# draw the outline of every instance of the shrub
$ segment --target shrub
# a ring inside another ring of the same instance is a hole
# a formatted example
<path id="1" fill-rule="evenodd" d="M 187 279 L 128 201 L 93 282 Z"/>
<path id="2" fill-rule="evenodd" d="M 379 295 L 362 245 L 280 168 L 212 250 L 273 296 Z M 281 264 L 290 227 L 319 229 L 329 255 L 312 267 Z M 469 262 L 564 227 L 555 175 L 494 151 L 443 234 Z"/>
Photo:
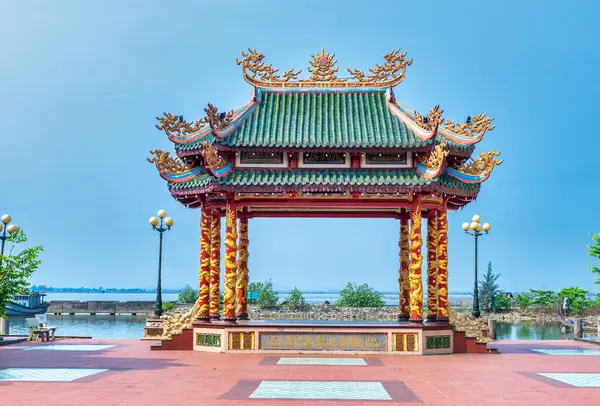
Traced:
<path id="1" fill-rule="evenodd" d="M 287 304 L 296 308 L 301 307 L 306 305 L 305 299 L 303 295 L 301 290 L 300 290 L 296 287 L 294 287 L 290 292 L 286 300 Z"/>
<path id="2" fill-rule="evenodd" d="M 354 283 L 348 282 L 345 288 L 340 291 L 340 299 L 335 303 L 339 306 L 350 307 L 379 307 L 383 306 L 383 295 L 377 292 L 366 284 L 358 286 Z"/>
<path id="3" fill-rule="evenodd" d="M 524 309 L 528 308 L 532 306 L 533 298 L 532 294 L 530 293 L 520 293 L 515 296 L 515 300 L 516 304 L 519 309 Z"/>
<path id="4" fill-rule="evenodd" d="M 511 310 L 512 304 L 510 297 L 504 294 L 500 294 L 496 296 L 495 296 L 492 303 L 492 310 L 495 312 L 507 311 Z"/>
<path id="5" fill-rule="evenodd" d="M 547 290 L 539 290 L 529 289 L 532 296 L 532 305 L 539 307 L 550 307 L 556 303 L 557 297 L 553 291 Z"/>
<path id="6" fill-rule="evenodd" d="M 272 283 L 270 279 L 263 284 L 261 284 L 262 288 L 259 292 L 257 302 L 258 305 L 262 307 L 276 306 L 279 301 L 278 293 L 274 291 Z"/>
<path id="7" fill-rule="evenodd" d="M 569 310 L 568 314 L 581 314 L 585 308 L 590 307 L 593 303 L 587 299 L 588 291 L 582 289 L 577 287 L 568 287 L 570 288 L 565 288 L 558 292 L 558 296 L 562 298 L 567 298 L 567 309 Z"/>
<path id="8" fill-rule="evenodd" d="M 169 312 L 175 309 L 176 305 L 174 302 L 165 302 L 162 304 L 162 308 L 163 312 Z"/>
<path id="9" fill-rule="evenodd" d="M 178 302 L 181 303 L 186 303 L 191 304 L 195 303 L 198 298 L 198 291 L 194 289 L 189 285 L 186 285 L 182 291 L 178 294 Z"/>

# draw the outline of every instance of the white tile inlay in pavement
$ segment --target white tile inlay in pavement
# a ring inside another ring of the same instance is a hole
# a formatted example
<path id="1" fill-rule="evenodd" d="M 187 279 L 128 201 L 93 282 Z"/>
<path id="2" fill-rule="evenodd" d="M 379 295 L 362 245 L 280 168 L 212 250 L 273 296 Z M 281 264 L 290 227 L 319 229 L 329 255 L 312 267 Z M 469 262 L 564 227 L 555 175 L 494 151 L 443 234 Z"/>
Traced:
<path id="1" fill-rule="evenodd" d="M 320 357 L 307 358 L 281 357 L 277 363 L 279 365 L 321 365 L 344 366 L 366 366 L 367 364 L 363 358 L 318 358 Z"/>
<path id="2" fill-rule="evenodd" d="M 600 373 L 538 373 L 538 375 L 544 376 L 573 386 L 580 387 L 600 387 Z"/>
<path id="3" fill-rule="evenodd" d="M 534 351 L 545 354 L 549 355 L 582 356 L 596 356 L 600 355 L 600 350 L 590 349 L 531 349 Z"/>
<path id="4" fill-rule="evenodd" d="M 9 368 L 7 369 L 0 369 L 0 381 L 35 381 L 58 382 L 68 382 L 102 372 L 107 371 L 107 369 L 89 369 L 67 368 Z"/>
<path id="5" fill-rule="evenodd" d="M 26 348 L 24 350 L 46 350 L 69 351 L 97 351 L 106 349 L 115 346 L 113 345 L 98 345 L 76 344 L 58 344 L 56 345 L 42 345 L 34 347 Z"/>
<path id="6" fill-rule="evenodd" d="M 381 382 L 366 381 L 262 381 L 256 390 L 251 394 L 249 398 L 254 399 L 314 399 L 359 400 L 393 400 L 387 391 L 386 391 Z"/>

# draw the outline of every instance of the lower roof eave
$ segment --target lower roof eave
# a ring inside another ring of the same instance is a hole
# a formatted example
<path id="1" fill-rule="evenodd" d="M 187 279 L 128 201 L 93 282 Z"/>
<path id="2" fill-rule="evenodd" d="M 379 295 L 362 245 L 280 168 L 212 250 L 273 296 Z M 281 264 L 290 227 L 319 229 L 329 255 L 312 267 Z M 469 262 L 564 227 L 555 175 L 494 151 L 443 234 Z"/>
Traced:
<path id="1" fill-rule="evenodd" d="M 384 185 L 247 185 L 242 187 L 238 186 L 214 184 L 215 183 L 202 187 L 178 190 L 170 189 L 171 195 L 177 200 L 184 204 L 195 197 L 199 199 L 209 193 L 258 193 L 262 192 L 271 193 L 284 193 L 305 191 L 306 192 L 348 192 L 371 193 L 404 193 L 408 192 L 417 193 L 427 193 L 438 192 L 450 197 L 454 196 L 467 198 L 466 204 L 475 199 L 479 193 L 479 189 L 470 191 L 458 189 L 448 188 L 438 183 L 431 183 L 427 185 L 410 186 Z"/>
<path id="2" fill-rule="evenodd" d="M 396 153 L 408 151 L 417 153 L 420 152 L 427 152 L 431 151 L 435 144 L 414 148 L 392 147 L 365 147 L 357 148 L 327 147 L 313 147 L 309 146 L 303 147 L 231 147 L 226 145 L 215 143 L 214 145 L 216 150 L 225 152 L 226 151 L 237 152 L 241 151 L 266 152 L 300 152 L 309 150 L 319 152 L 338 152 L 340 151 L 361 153 L 362 152 L 383 152 Z M 201 147 L 191 150 L 186 150 L 176 149 L 177 156 L 181 158 L 190 157 L 200 157 Z M 452 149 L 448 152 L 453 156 L 467 158 L 471 157 L 473 150 L 468 150 Z"/>

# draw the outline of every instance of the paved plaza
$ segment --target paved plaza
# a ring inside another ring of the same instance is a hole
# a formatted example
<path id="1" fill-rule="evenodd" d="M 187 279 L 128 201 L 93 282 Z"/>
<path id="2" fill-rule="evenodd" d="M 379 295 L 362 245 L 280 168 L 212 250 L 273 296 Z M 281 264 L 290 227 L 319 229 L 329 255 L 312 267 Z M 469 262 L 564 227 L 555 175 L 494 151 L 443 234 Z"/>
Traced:
<path id="1" fill-rule="evenodd" d="M 53 343 L 23 343 L 0 347 L 0 400 L 3 405 L 101 406 L 120 405 L 207 405 L 387 405 L 391 404 L 452 405 L 597 405 L 600 394 L 600 347 L 583 343 L 564 341 L 516 341 L 495 343 L 501 354 L 463 354 L 436 356 L 364 356 L 351 354 L 344 356 L 316 355 L 213 354 L 188 351 L 149 351 L 150 343 L 137 340 L 66 340 Z"/>

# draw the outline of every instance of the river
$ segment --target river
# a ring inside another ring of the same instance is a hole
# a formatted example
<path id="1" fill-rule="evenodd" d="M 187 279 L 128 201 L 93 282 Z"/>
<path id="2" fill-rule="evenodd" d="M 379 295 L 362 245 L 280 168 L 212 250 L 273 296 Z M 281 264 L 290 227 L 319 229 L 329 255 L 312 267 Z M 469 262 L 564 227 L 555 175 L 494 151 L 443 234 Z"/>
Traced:
<path id="1" fill-rule="evenodd" d="M 47 292 L 45 301 L 49 302 L 53 300 L 92 301 L 154 301 L 156 298 L 156 293 L 81 293 Z M 339 298 L 339 293 L 333 292 L 331 293 L 304 293 L 303 295 L 307 304 L 322 304 L 326 301 L 333 305 Z M 472 295 L 449 295 L 450 304 L 455 307 L 466 307 L 471 305 L 472 299 Z M 398 306 L 399 302 L 398 293 L 383 293 L 384 304 L 390 306 Z M 178 293 L 163 293 L 162 298 L 163 302 L 172 301 L 176 301 Z M 279 293 L 279 297 L 280 301 L 284 301 L 288 295 L 287 293 Z M 426 294 L 424 299 L 426 303 Z"/>

